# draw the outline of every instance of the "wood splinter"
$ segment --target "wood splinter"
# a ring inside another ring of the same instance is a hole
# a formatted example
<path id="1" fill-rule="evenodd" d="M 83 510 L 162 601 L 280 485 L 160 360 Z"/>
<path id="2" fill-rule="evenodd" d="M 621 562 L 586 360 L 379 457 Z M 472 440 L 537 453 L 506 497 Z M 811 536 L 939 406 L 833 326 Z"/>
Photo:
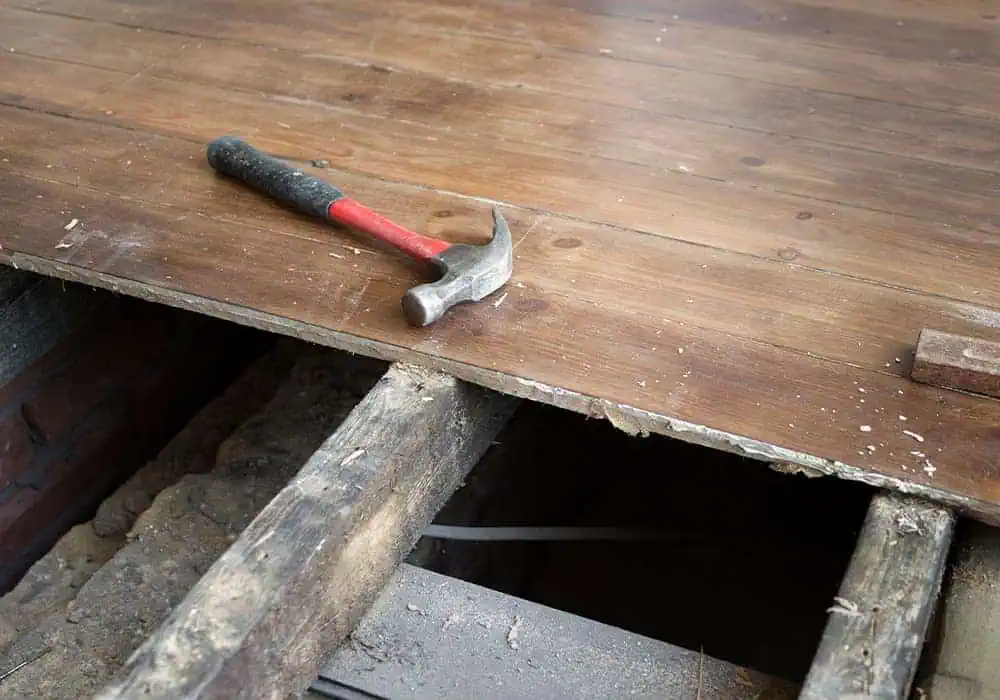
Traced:
<path id="1" fill-rule="evenodd" d="M 200 580 L 162 625 L 128 660 L 120 676 L 97 696 L 102 700 L 184 700 L 240 697 L 283 698 L 307 688 L 333 649 L 351 632 L 440 508 L 483 455 L 515 409 L 517 400 L 447 376 L 399 364 L 392 367 L 338 428 Z"/>
<path id="2" fill-rule="evenodd" d="M 928 329 L 923 329 L 919 336 L 911 376 L 914 381 L 947 389 L 960 390 L 1000 398 L 1000 343 L 987 340 Z"/>

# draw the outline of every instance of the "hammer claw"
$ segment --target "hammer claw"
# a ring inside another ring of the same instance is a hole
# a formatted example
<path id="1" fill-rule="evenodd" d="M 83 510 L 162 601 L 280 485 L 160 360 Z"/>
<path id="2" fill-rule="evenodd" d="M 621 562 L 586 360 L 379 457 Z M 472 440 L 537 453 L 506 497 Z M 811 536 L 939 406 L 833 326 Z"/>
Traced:
<path id="1" fill-rule="evenodd" d="M 450 308 L 460 303 L 478 302 L 504 285 L 512 275 L 512 242 L 508 223 L 495 206 L 492 211 L 494 225 L 490 241 L 484 246 L 454 244 L 433 259 L 441 272 L 441 276 L 437 281 L 416 286 L 407 291 L 402 300 L 404 315 L 412 325 L 425 326 L 437 320 Z"/>

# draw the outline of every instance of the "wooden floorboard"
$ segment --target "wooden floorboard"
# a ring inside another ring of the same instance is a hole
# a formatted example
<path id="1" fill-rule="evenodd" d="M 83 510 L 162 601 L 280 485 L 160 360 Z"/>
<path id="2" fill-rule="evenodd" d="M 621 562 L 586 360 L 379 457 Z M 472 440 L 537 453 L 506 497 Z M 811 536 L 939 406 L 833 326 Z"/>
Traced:
<path id="1" fill-rule="evenodd" d="M 228 3 L 43 0 L 30 6 L 3 0 L 0 13 L 0 204 L 11 213 L 0 238 L 7 262 L 383 357 L 426 364 L 483 385 L 615 420 L 623 429 L 655 431 L 923 494 L 987 519 L 1000 518 L 1000 485 L 993 462 L 1000 403 L 914 384 L 907 377 L 911 350 L 922 327 L 1000 340 L 1000 276 L 996 275 L 998 108 L 991 25 L 939 19 L 923 4 L 910 38 L 928 37 L 927 54 L 874 33 L 860 9 L 763 0 L 744 3 L 578 3 L 572 12 L 560 2 L 385 2 L 378 14 L 366 3 Z M 516 241 L 514 278 L 505 290 L 422 331 L 404 325 L 398 299 L 419 276 L 404 260 L 379 254 L 367 241 L 297 217 L 210 171 L 203 153 L 209 139 L 232 132 L 283 158 L 330 163 L 313 171 L 403 224 L 452 240 L 481 241 L 488 231 L 490 202 L 500 202 Z M 978 60 L 937 55 L 961 31 Z M 836 30 L 816 40 L 819 16 Z M 718 27 L 714 45 L 694 46 Z"/>
<path id="2" fill-rule="evenodd" d="M 373 108 L 362 89 L 337 91 L 334 80 L 345 61 L 393 68 L 406 74 L 388 78 L 398 88 L 424 73 L 485 88 L 508 100 L 530 100 L 513 92 L 541 92 L 543 101 L 594 135 L 612 117 L 570 106 L 559 110 L 559 102 L 568 98 L 614 107 L 651 118 L 672 117 L 827 143 L 842 144 L 984 168 L 993 167 L 984 150 L 995 146 L 992 135 L 1000 85 L 1000 73 L 972 67 L 957 76 L 946 67 L 896 60 L 888 75 L 870 74 L 858 95 L 844 94 L 845 87 L 866 71 L 857 50 L 830 50 L 815 59 L 812 72 L 803 67 L 795 52 L 779 62 L 767 61 L 781 41 L 773 38 L 742 53 L 732 47 L 715 49 L 715 68 L 698 59 L 685 66 L 630 59 L 636 45 L 655 42 L 656 28 L 648 25 L 612 36 L 580 30 L 587 43 L 560 42 L 540 30 L 525 37 L 444 29 L 458 21 L 419 21 L 427 6 L 392 0 L 399 12 L 346 23 L 328 13 L 298 14 L 277 24 L 254 25 L 252 11 L 241 12 L 244 22 L 206 23 L 201 3 L 181 2 L 166 15 L 155 7 L 124 5 L 107 0 L 86 0 L 52 7 L 96 20 L 83 23 L 64 17 L 8 9 L 7 43 L 18 42 L 22 51 L 79 60 L 82 54 L 61 42 L 55 46 L 43 37 L 68 32 L 108 46 L 84 51 L 87 62 L 113 60 L 122 70 L 178 71 L 185 78 L 217 75 L 262 89 L 279 85 L 318 100 L 349 108 L 341 98 L 352 91 L 367 111 Z M 423 100 L 437 98 L 436 118 L 446 117 L 449 106 L 470 118 L 481 105 L 469 103 L 477 91 L 458 85 L 454 96 L 439 89 L 424 89 Z M 166 39 L 142 38 L 161 47 L 168 42 L 177 48 L 165 63 L 155 54 L 146 59 L 127 48 L 135 32 L 133 24 L 148 30 L 179 32 Z M 891 100 L 886 85 L 916 102 L 923 94 L 953 96 L 948 106 L 943 102 L 913 105 Z M 952 94 L 956 81 L 981 85 L 975 94 Z M 419 121 L 428 115 L 417 99 L 406 116 Z M 297 80 L 290 82 L 280 66 L 297 60 Z M 35 40 L 28 39 L 30 28 L 49 28 Z M 520 111 L 507 107 L 498 114 L 508 119 Z M 977 109 L 987 116 L 962 115 L 961 110 Z M 553 18 L 540 17 L 537 24 L 553 26 Z M 614 91 L 593 89 L 603 83 L 615 85 Z M 259 47 L 256 52 L 239 47 L 238 43 Z M 337 48 L 331 54 L 323 50 L 333 42 Z M 107 25 L 113 21 L 126 22 L 129 27 Z M 457 19 L 467 25 L 474 20 L 461 16 Z M 209 54 L 223 53 L 213 64 Z M 478 23 L 495 26 L 491 17 Z M 741 30 L 738 37 L 759 35 Z M 380 103 L 389 96 L 375 93 Z M 701 42 L 700 34 L 686 43 Z M 685 44 L 676 51 L 690 53 Z"/>

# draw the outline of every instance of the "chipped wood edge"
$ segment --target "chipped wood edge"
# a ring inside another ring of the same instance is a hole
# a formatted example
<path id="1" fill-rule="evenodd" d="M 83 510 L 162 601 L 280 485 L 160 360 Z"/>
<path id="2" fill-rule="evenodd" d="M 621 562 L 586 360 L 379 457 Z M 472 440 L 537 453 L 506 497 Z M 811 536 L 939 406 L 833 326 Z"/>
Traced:
<path id="1" fill-rule="evenodd" d="M 933 486 L 914 483 L 835 460 L 781 447 L 770 443 L 576 392 L 381 341 L 370 340 L 359 336 L 156 285 L 116 276 L 15 251 L 7 256 L 8 264 L 16 268 L 87 284 L 107 290 L 212 316 L 269 332 L 295 337 L 305 341 L 390 362 L 406 362 L 449 374 L 462 380 L 523 399 L 539 402 L 599 419 L 607 419 L 617 428 L 632 436 L 656 434 L 778 465 L 796 465 L 805 473 L 836 477 L 920 498 L 947 506 L 972 519 L 1000 527 L 1000 505 L 962 495 Z"/>
<path id="2" fill-rule="evenodd" d="M 956 522 L 955 514 L 946 508 L 917 499 L 881 493 L 873 497 L 853 555 L 833 605 L 815 656 L 799 696 L 803 700 L 826 700 L 830 698 L 869 698 L 901 699 L 908 697 L 923 647 L 931 617 L 937 602 Z"/>
<path id="3" fill-rule="evenodd" d="M 243 697 L 287 698 L 304 690 L 315 679 L 330 653 L 356 626 L 430 522 L 482 456 L 519 405 L 519 400 L 418 366 L 395 363 L 290 480 L 191 589 L 156 631 L 131 655 L 115 679 L 94 697 L 104 700 L 145 697 L 150 700 L 186 700 Z"/>

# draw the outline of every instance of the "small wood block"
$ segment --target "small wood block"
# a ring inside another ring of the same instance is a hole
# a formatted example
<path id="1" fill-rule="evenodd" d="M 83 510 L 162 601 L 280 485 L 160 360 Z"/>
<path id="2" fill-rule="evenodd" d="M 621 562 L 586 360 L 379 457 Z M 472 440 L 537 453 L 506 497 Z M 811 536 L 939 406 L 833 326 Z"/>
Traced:
<path id="1" fill-rule="evenodd" d="M 284 698 L 309 688 L 330 653 L 356 626 L 440 508 L 484 454 L 517 405 L 517 400 L 447 376 L 399 364 L 394 364 L 337 429 L 199 581 L 156 632 L 129 658 L 120 676 L 96 697 L 102 700 L 137 698 L 152 700 L 228 699 L 238 697 Z"/>
<path id="2" fill-rule="evenodd" d="M 919 336 L 911 376 L 914 381 L 943 388 L 961 390 L 1000 398 L 1000 343 L 923 328 Z"/>
<path id="3" fill-rule="evenodd" d="M 800 700 L 828 700 L 834 698 L 902 699 L 908 697 L 932 613 L 938 597 L 955 524 L 955 515 L 946 508 L 907 497 L 880 493 L 873 498 L 851 561 L 832 606 L 825 630 L 799 696 Z"/>

